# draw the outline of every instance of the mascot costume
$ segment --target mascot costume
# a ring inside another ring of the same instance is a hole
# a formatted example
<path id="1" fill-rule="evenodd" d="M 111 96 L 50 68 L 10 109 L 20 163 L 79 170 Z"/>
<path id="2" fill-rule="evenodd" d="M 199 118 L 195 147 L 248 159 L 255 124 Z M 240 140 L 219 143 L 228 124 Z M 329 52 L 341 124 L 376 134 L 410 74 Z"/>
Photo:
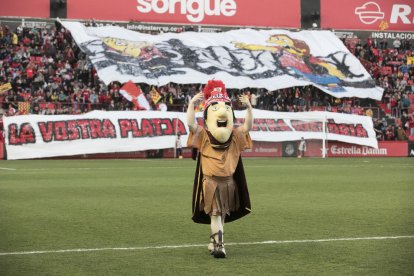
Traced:
<path id="1" fill-rule="evenodd" d="M 248 132 L 252 126 L 253 122 L 252 107 L 246 95 L 240 96 L 238 100 L 246 109 L 244 124 L 238 127 L 234 127 L 235 118 L 230 99 L 227 94 L 224 84 L 218 80 L 210 80 L 202 91 L 195 95 L 189 102 L 187 113 L 187 121 L 190 131 L 188 146 L 198 149 L 197 165 L 194 183 L 192 207 L 193 211 L 193 222 L 211 225 L 211 234 L 208 249 L 215 258 L 226 258 L 226 252 L 224 246 L 224 222 L 230 222 L 238 219 L 250 213 L 250 200 L 240 152 L 253 146 Z M 194 109 L 195 103 L 204 99 L 204 128 L 196 124 Z"/>

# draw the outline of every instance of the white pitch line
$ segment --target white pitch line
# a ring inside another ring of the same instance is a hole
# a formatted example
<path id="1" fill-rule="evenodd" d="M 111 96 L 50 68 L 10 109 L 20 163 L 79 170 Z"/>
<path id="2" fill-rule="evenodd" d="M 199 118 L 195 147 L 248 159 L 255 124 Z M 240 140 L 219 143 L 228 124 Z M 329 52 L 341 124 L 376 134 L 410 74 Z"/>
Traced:
<path id="1" fill-rule="evenodd" d="M 14 171 L 17 169 L 13 168 L 10 168 L 0 167 L 0 170 L 9 170 Z"/>
<path id="2" fill-rule="evenodd" d="M 48 253 L 65 253 L 82 252 L 105 251 L 126 251 L 139 250 L 162 249 L 176 249 L 194 247 L 205 247 L 207 244 L 183 244 L 181 245 L 173 245 L 155 246 L 133 247 L 109 248 L 86 248 L 72 249 L 56 250 L 34 251 L 7 252 L 0 252 L 0 256 L 17 255 L 47 254 Z M 336 242 L 341 241 L 350 241 L 373 240 L 378 240 L 401 239 L 410 239 L 414 238 L 414 234 L 413 236 L 395 236 L 373 237 L 340 238 L 323 239 L 309 240 L 286 240 L 272 241 L 250 242 L 226 243 L 226 246 L 251 245 L 272 244 L 306 243 Z"/>

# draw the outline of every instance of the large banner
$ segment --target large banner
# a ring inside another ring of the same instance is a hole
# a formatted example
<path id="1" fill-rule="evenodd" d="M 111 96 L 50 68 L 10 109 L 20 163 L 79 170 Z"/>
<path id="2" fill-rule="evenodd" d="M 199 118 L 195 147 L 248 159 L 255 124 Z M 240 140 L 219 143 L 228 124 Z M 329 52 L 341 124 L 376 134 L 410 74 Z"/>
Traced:
<path id="1" fill-rule="evenodd" d="M 240 89 L 251 87 L 273 90 L 296 86 L 314 85 L 327 93 L 336 97 L 349 97 L 372 98 L 378 100 L 382 98 L 383 89 L 375 86 L 375 82 L 356 57 L 352 55 L 340 40 L 331 31 L 308 31 L 292 32 L 285 30 L 255 30 L 249 29 L 228 31 L 223 33 L 206 33 L 186 32 L 178 34 L 172 33 L 153 35 L 139 33 L 115 26 L 95 27 L 86 27 L 78 22 L 61 22 L 69 30 L 76 42 L 87 55 L 97 69 L 99 77 L 106 83 L 113 81 L 144 83 L 155 85 L 164 85 L 170 82 L 181 83 L 204 83 L 213 78 L 223 80 L 227 87 Z"/>
<path id="2" fill-rule="evenodd" d="M 80 115 L 25 115 L 9 117 L 4 117 L 4 124 L 7 155 L 7 159 L 23 159 L 98 153 L 140 151 L 155 149 L 175 148 L 175 135 L 181 133 L 183 141 L 187 140 L 189 131 L 186 122 L 186 113 L 178 112 L 140 111 L 109 112 L 103 111 L 95 111 Z M 302 136 L 306 139 L 320 139 L 335 140 L 377 148 L 378 146 L 371 117 L 324 112 L 286 113 L 257 110 L 253 110 L 254 126 L 250 133 L 253 141 L 274 142 L 300 140 Z M 242 124 L 245 115 L 245 111 L 235 111 L 238 124 Z M 203 125 L 202 113 L 197 113 L 198 124 Z"/>
<path id="3" fill-rule="evenodd" d="M 107 0 L 103 1 L 99 0 L 69 0 L 67 3 L 67 12 L 68 18 L 75 19 L 85 19 L 89 20 L 92 18 L 100 20 L 121 21 L 154 22 L 184 24 L 222 25 L 245 26 L 255 26 L 289 28 L 300 28 L 300 0 L 260 0 L 260 4 L 254 1 L 248 0 Z"/>
<path id="4" fill-rule="evenodd" d="M 414 31 L 414 0 L 363 0 L 343 1 L 321 0 L 321 27 L 344 30 L 365 30 L 398 31 Z"/>

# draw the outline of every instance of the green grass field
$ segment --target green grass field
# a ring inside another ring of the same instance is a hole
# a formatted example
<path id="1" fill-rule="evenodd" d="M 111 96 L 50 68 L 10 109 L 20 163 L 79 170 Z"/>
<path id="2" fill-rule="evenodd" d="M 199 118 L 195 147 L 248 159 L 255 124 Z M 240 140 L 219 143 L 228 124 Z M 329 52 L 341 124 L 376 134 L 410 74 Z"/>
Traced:
<path id="1" fill-rule="evenodd" d="M 403 158 L 283 159 L 260 159 L 244 159 L 252 204 L 252 213 L 243 219 L 225 225 L 226 259 L 215 259 L 206 252 L 210 230 L 208 225 L 195 224 L 191 220 L 191 199 L 195 162 L 190 160 L 76 160 L 0 161 L 0 275 L 242 275 L 414 275 L 414 159 Z"/>

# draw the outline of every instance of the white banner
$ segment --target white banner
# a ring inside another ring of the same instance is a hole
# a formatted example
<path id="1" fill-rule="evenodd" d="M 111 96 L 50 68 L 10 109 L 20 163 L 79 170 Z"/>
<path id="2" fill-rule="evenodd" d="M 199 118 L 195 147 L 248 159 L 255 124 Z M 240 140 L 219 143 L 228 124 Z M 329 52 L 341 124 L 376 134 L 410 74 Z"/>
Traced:
<path id="1" fill-rule="evenodd" d="M 308 31 L 292 32 L 285 30 L 255 30 L 249 29 L 228 31 L 223 33 L 198 33 L 194 32 L 168 33 L 157 35 L 144 34 L 113 26 L 97 27 L 86 27 L 78 22 L 61 22 L 71 33 L 75 41 L 92 62 L 97 70 L 99 77 L 107 84 L 113 81 L 143 83 L 159 86 L 172 82 L 185 84 L 192 83 L 204 83 L 213 78 L 223 80 L 228 88 L 264 88 L 270 91 L 295 86 L 313 85 L 335 97 L 349 97 L 370 98 L 378 100 L 382 98 L 383 89 L 375 86 L 375 82 L 357 59 L 331 31 Z"/>
<path id="2" fill-rule="evenodd" d="M 89 113 L 80 115 L 23 115 L 3 118 L 6 142 L 7 159 L 24 159 L 99 153 L 139 151 L 170 148 L 175 147 L 175 135 L 179 132 L 182 136 L 183 142 L 187 140 L 189 131 L 186 122 L 186 113 L 176 112 L 144 111 L 129 111 L 119 112 L 94 111 Z M 306 139 L 320 139 L 335 140 L 378 148 L 371 117 L 324 112 L 284 113 L 259 110 L 253 110 L 254 126 L 250 133 L 253 140 L 258 141 L 285 141 L 300 140 L 302 136 Z M 235 111 L 237 124 L 241 124 L 245 115 L 243 111 Z M 202 113 L 197 113 L 197 120 L 199 124 L 203 124 Z"/>

